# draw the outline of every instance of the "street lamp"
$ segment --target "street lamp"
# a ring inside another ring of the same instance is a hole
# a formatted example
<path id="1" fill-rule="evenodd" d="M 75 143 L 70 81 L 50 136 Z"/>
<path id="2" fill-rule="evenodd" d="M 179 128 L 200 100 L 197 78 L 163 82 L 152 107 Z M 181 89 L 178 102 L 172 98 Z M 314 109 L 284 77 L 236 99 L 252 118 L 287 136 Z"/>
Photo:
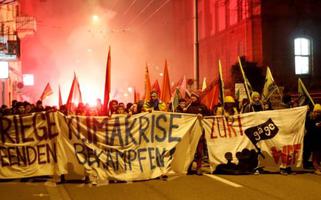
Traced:
<path id="1" fill-rule="evenodd" d="M 26 86 L 33 86 L 34 84 L 34 75 L 32 74 L 23 74 L 23 85 Z"/>

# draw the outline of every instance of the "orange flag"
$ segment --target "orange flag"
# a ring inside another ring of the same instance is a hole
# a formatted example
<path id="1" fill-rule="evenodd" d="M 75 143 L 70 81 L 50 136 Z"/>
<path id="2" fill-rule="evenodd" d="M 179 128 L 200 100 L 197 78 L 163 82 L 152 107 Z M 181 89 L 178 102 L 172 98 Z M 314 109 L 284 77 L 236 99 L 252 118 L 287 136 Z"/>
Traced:
<path id="1" fill-rule="evenodd" d="M 62 98 L 60 86 L 59 84 L 59 101 L 58 99 L 59 109 L 61 107 L 63 103 L 62 102 Z"/>
<path id="2" fill-rule="evenodd" d="M 145 79 L 145 101 L 148 101 L 150 99 L 151 85 L 149 73 L 147 64 L 146 64 Z"/>
<path id="3" fill-rule="evenodd" d="M 166 59 L 165 64 L 163 76 L 162 87 L 160 99 L 164 102 L 166 103 L 170 102 L 171 98 L 171 91 L 169 75 L 168 70 L 167 61 Z"/>
<path id="4" fill-rule="evenodd" d="M 159 80 L 155 80 L 155 81 L 152 87 L 152 91 L 156 91 L 160 97 L 161 93 L 160 87 L 158 81 Z"/>
<path id="5" fill-rule="evenodd" d="M 111 48 L 109 47 L 108 55 L 107 60 L 106 70 L 105 79 L 104 99 L 104 102 L 102 110 L 103 114 L 108 115 L 108 105 L 110 96 L 111 82 Z"/>
<path id="6" fill-rule="evenodd" d="M 51 88 L 49 83 L 48 82 L 40 98 L 41 101 L 44 100 L 44 99 L 52 94 L 53 94 L 53 92 Z"/>
<path id="7" fill-rule="evenodd" d="M 66 105 L 67 109 L 70 110 L 71 110 L 72 104 L 75 104 L 76 106 L 80 103 L 82 103 L 82 96 L 79 83 L 77 79 L 76 75 L 74 72 L 74 77 L 70 91 Z"/>

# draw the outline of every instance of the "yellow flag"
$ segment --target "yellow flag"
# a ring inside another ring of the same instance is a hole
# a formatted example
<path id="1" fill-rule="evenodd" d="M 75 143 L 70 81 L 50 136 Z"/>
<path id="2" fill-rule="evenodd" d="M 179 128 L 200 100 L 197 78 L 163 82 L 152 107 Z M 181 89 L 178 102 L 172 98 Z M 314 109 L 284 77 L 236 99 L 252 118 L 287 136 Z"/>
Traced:
<path id="1" fill-rule="evenodd" d="M 278 87 L 274 81 L 272 74 L 269 67 L 267 67 L 265 82 L 262 94 L 262 97 L 263 101 L 267 101 L 272 95 L 274 92 L 278 91 Z"/>
<path id="2" fill-rule="evenodd" d="M 312 98 L 306 88 L 304 84 L 300 78 L 298 80 L 298 91 L 299 97 L 298 102 L 300 106 L 305 105 L 307 100 L 311 102 L 314 107 L 315 104 Z"/>
<path id="3" fill-rule="evenodd" d="M 202 92 L 207 88 L 206 77 L 203 78 L 202 88 Z"/>

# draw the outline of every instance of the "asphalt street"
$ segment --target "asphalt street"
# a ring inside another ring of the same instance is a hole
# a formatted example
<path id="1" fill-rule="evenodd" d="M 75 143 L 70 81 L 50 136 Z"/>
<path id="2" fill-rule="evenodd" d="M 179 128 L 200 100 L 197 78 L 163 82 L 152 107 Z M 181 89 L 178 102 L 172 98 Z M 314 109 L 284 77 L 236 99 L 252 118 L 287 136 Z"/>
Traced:
<path id="1" fill-rule="evenodd" d="M 51 179 L 28 179 L 23 182 L 20 180 L 2 180 L 0 183 L 0 200 L 21 200 L 25 199 L 54 200 L 86 200 L 113 199 L 117 200 L 132 199 L 149 199 L 158 200 L 162 199 L 173 200 L 184 199 L 188 200 L 209 199 L 238 199 L 236 200 L 244 199 L 248 200 L 255 199 L 302 199 L 306 200 L 313 199 L 317 200 L 321 199 L 321 177 L 308 172 L 304 172 L 293 175 L 268 174 L 250 175 L 219 175 L 205 174 L 201 176 L 194 175 L 172 176 L 164 180 L 159 179 L 135 182 L 117 183 L 106 183 L 98 185 L 85 184 L 79 180 L 70 180 L 66 183 L 62 184 L 57 184 Z"/>

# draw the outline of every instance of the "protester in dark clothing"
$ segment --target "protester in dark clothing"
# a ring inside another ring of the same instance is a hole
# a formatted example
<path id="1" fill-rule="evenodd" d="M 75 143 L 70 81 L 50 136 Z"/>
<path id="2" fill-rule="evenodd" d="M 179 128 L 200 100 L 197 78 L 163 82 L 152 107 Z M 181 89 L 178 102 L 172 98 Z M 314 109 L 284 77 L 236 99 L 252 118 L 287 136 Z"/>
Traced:
<path id="1" fill-rule="evenodd" d="M 44 111 L 44 107 L 43 107 L 41 99 L 40 101 L 39 99 L 36 103 L 35 112 L 40 112 Z"/>
<path id="2" fill-rule="evenodd" d="M 119 103 L 118 108 L 117 106 L 116 114 L 127 114 L 125 107 L 123 103 Z"/>
<path id="3" fill-rule="evenodd" d="M 25 114 L 25 110 L 24 103 L 23 102 L 19 102 L 16 104 L 16 108 L 17 108 L 15 113 L 13 114 L 19 114 L 17 115 L 24 114 Z"/>
<path id="4" fill-rule="evenodd" d="M 30 113 L 34 112 L 34 110 L 31 104 L 27 102 L 24 102 L 25 112 L 26 113 Z"/>
<path id="5" fill-rule="evenodd" d="M 248 98 L 243 98 L 241 104 L 239 108 L 240 109 L 240 113 L 245 113 L 245 109 L 246 109 L 250 102 Z"/>
<path id="6" fill-rule="evenodd" d="M 252 112 L 257 112 L 262 111 L 264 110 L 264 106 L 262 102 L 261 101 L 260 95 L 259 93 L 254 91 L 251 96 L 252 102 L 249 103 L 245 108 L 243 112 L 245 113 Z"/>
<path id="7" fill-rule="evenodd" d="M 194 91 L 191 95 L 191 102 L 187 107 L 186 113 L 197 114 L 201 119 L 201 117 L 210 115 L 210 112 L 207 107 L 203 104 L 201 104 L 199 97 L 201 96 L 195 92 Z M 202 175 L 202 169 L 201 171 L 202 164 L 202 160 L 205 142 L 205 137 L 204 130 L 202 130 L 202 134 L 199 141 L 197 146 L 197 150 L 196 154 L 197 158 L 196 162 L 197 164 L 196 171 L 197 175 Z M 192 162 L 188 170 L 188 174 L 192 174 Z"/>
<path id="8" fill-rule="evenodd" d="M 184 113 L 187 111 L 187 104 L 185 103 L 187 103 L 185 99 L 181 98 L 180 100 L 179 98 L 179 104 L 176 109 L 175 112 Z"/>
<path id="9" fill-rule="evenodd" d="M 312 159 L 312 163 L 315 170 L 315 174 L 320 175 L 321 175 L 321 168 L 320 164 L 321 158 L 321 105 L 319 104 L 315 104 L 313 110 L 312 114 L 311 112 L 311 117 L 308 126 L 308 131 L 311 137 L 311 141 Z"/>
<path id="10" fill-rule="evenodd" d="M 111 100 L 109 103 L 109 115 L 116 114 L 117 109 L 118 105 L 118 101 L 116 100 Z"/>
<path id="11" fill-rule="evenodd" d="M 128 113 L 130 116 L 136 114 L 138 114 L 138 105 L 135 103 L 134 102 L 128 110 Z"/>

